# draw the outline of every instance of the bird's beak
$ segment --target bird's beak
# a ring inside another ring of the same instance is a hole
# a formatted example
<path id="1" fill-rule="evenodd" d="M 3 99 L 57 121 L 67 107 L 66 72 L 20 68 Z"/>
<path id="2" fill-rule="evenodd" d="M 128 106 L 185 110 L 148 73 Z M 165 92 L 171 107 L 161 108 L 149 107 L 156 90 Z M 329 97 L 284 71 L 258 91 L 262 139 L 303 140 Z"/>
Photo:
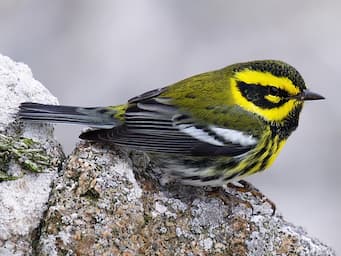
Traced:
<path id="1" fill-rule="evenodd" d="M 308 90 L 309 89 L 305 89 L 302 94 L 301 98 L 305 101 L 310 100 L 319 100 L 324 99 L 326 98 L 321 95 L 316 93 Z"/>
<path id="2" fill-rule="evenodd" d="M 292 98 L 295 98 L 302 101 L 317 100 L 325 99 L 326 98 L 321 95 L 316 93 L 308 90 L 309 89 L 305 89 L 305 90 Z"/>

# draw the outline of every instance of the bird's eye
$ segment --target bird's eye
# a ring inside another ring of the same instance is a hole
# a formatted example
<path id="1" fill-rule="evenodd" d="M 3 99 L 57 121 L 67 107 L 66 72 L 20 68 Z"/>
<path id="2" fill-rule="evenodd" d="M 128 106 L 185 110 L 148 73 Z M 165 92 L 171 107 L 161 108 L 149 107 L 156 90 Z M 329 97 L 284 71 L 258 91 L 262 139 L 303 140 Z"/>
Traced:
<path id="1" fill-rule="evenodd" d="M 269 89 L 268 94 L 270 95 L 279 96 L 280 92 L 278 88 L 270 86 Z"/>

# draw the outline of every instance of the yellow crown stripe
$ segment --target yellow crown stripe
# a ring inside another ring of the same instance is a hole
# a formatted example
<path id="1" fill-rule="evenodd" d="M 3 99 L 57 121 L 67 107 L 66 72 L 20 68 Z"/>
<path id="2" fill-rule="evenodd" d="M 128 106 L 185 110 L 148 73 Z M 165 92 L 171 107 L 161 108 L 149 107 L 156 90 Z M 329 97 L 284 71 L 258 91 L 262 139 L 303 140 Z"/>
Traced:
<path id="1" fill-rule="evenodd" d="M 263 86 L 268 86 L 270 85 L 277 88 L 287 91 L 289 94 L 294 95 L 298 94 L 300 92 L 298 87 L 295 86 L 289 78 L 285 77 L 278 77 L 268 72 L 264 72 L 246 69 L 235 74 L 235 78 L 240 81 L 244 82 L 248 84 L 257 84 Z"/>
<path id="2" fill-rule="evenodd" d="M 235 103 L 244 109 L 250 112 L 252 112 L 263 117 L 265 120 L 270 121 L 277 121 L 279 122 L 284 120 L 288 115 L 296 106 L 299 103 L 294 99 L 289 100 L 280 106 L 267 109 L 268 108 L 262 108 L 258 106 L 257 106 L 252 102 L 247 100 L 242 94 L 238 88 L 236 79 L 231 78 L 230 82 L 233 99 Z M 252 80 L 247 80 L 251 83 Z M 267 85 L 269 85 L 269 81 L 268 80 Z"/>

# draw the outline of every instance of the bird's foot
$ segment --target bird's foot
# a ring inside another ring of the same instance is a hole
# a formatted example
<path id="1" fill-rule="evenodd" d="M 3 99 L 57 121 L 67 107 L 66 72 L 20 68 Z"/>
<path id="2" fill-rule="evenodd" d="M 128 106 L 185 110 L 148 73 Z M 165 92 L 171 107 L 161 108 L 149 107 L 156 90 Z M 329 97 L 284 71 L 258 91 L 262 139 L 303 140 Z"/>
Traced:
<path id="1" fill-rule="evenodd" d="M 271 216 L 273 216 L 275 214 L 276 210 L 276 206 L 274 202 L 273 202 L 269 199 L 261 192 L 255 187 L 250 183 L 244 180 L 241 180 L 237 182 L 242 186 L 238 186 L 232 183 L 229 183 L 226 185 L 230 188 L 234 189 L 239 192 L 244 193 L 251 193 L 255 198 L 260 199 L 264 204 L 265 202 L 267 203 L 271 206 L 272 210 L 272 212 Z"/>
<path id="2" fill-rule="evenodd" d="M 225 205 L 229 205 L 229 206 L 233 205 L 242 204 L 246 206 L 247 208 L 251 209 L 252 215 L 254 210 L 254 209 L 250 202 L 247 201 L 239 198 L 228 193 L 224 188 L 225 187 L 215 187 L 217 188 L 212 188 L 212 191 L 209 191 L 209 197 L 219 198 Z"/>

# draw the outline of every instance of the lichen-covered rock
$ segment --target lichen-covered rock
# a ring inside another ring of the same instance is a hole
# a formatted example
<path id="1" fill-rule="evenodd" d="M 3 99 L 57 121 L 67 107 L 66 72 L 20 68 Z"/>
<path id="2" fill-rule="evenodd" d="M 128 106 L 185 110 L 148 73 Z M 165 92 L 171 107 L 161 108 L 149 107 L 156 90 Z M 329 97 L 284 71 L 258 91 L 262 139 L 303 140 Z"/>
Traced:
<path id="1" fill-rule="evenodd" d="M 24 126 L 13 120 L 20 102 L 29 101 L 57 103 L 56 98 L 49 93 L 47 89 L 34 79 L 30 70 L 25 64 L 15 62 L 7 57 L 0 55 L 0 137 L 0 175 L 0 255 L 32 255 L 32 245 L 35 238 L 44 213 L 46 209 L 52 182 L 63 156 L 60 145 L 53 138 L 53 128 L 49 125 L 30 125 Z M 32 171 L 44 173 L 33 173 Z"/>
<path id="2" fill-rule="evenodd" d="M 271 217 L 272 210 L 270 205 L 247 193 L 240 193 L 232 189 L 228 189 L 229 197 L 224 193 L 213 193 L 206 189 L 173 184 L 161 186 L 144 175 L 150 167 L 146 158 L 142 155 L 99 144 L 81 143 L 70 156 L 56 181 L 38 247 L 39 255 L 254 255 L 334 255 L 333 251 L 316 239 L 310 238 L 304 230 L 285 221 L 279 212 Z M 235 204 L 233 198 L 238 198 L 248 202 L 253 206 L 253 210 L 246 203 Z"/>

